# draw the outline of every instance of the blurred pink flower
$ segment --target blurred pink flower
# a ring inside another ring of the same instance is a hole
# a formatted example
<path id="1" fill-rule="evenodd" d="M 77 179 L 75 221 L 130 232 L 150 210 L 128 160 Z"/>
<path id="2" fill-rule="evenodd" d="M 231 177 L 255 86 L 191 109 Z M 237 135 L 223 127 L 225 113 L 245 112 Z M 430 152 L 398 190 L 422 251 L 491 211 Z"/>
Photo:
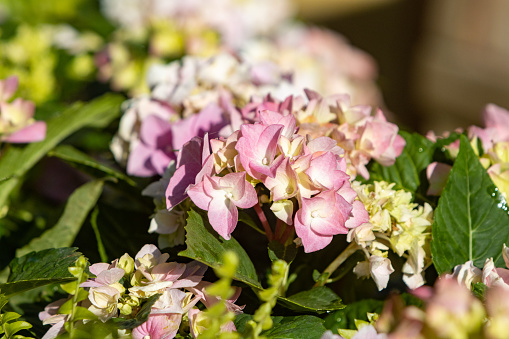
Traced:
<path id="1" fill-rule="evenodd" d="M 452 166 L 442 163 L 434 162 L 429 164 L 426 170 L 427 177 L 429 182 L 429 187 L 426 195 L 432 195 L 436 196 L 440 195 L 445 186 L 447 182 L 450 171 L 452 168 Z"/>

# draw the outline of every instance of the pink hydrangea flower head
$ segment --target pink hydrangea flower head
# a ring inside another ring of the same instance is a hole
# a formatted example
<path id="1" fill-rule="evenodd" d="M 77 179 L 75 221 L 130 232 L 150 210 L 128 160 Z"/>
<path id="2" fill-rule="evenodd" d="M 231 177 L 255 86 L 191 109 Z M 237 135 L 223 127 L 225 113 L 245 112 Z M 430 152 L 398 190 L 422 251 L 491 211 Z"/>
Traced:
<path id="1" fill-rule="evenodd" d="M 237 225 L 238 219 L 238 212 L 237 207 L 242 208 L 249 208 L 254 206 L 258 201 L 257 193 L 252 185 L 246 181 L 246 175 L 244 171 L 239 173 L 230 173 L 222 177 L 215 177 L 205 176 L 203 181 L 195 185 L 188 190 L 188 194 L 192 201 L 201 209 L 208 211 L 208 216 L 211 226 L 224 238 L 229 240 L 231 234 Z"/>
<path id="2" fill-rule="evenodd" d="M 365 127 L 360 140 L 360 149 L 368 153 L 373 158 L 381 164 L 387 166 L 394 164 L 395 160 L 401 153 L 406 143 L 402 137 L 398 135 L 398 127 L 394 124 L 388 123 L 382 113 L 379 109 L 374 119 L 366 123 Z"/>

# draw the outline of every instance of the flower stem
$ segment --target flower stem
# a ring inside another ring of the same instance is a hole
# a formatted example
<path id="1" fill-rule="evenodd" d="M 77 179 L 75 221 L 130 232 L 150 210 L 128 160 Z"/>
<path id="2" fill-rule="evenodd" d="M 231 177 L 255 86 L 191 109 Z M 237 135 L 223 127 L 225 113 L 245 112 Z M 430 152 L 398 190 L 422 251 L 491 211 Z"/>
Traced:
<path id="1" fill-rule="evenodd" d="M 256 204 L 255 203 L 254 208 L 263 226 L 267 237 L 269 241 L 272 241 L 274 237 L 271 229 L 267 219 L 262 209 L 260 204 Z"/>
<path id="2" fill-rule="evenodd" d="M 277 220 L 275 232 L 275 238 L 279 241 L 281 240 L 282 234 L 285 229 L 286 229 L 285 225 L 282 221 L 282 220 L 278 218 Z"/>
<path id="3" fill-rule="evenodd" d="M 286 225 L 286 227 L 282 235 L 281 234 L 280 242 L 285 245 L 289 237 L 293 236 L 294 230 L 294 229 L 293 225 Z"/>
<path id="4" fill-rule="evenodd" d="M 348 246 L 348 247 L 343 250 L 333 262 L 331 262 L 323 272 L 322 275 L 327 275 L 326 278 L 320 281 L 315 284 L 315 287 L 319 286 L 323 286 L 327 281 L 327 278 L 330 277 L 343 262 L 345 261 L 354 253 L 359 249 L 359 245 L 357 243 L 353 242 Z"/>

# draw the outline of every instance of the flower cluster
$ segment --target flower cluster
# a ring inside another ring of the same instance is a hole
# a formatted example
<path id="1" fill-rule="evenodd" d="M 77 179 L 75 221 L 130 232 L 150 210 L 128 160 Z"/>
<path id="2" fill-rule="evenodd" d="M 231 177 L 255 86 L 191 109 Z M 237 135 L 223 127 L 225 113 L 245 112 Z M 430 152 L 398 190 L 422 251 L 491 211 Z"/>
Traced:
<path id="1" fill-rule="evenodd" d="M 453 272 L 448 277 L 454 278 L 461 284 L 471 290 L 473 284 L 482 283 L 488 287 L 497 287 L 509 288 L 509 269 L 505 268 L 496 268 L 493 258 L 487 258 L 482 269 L 480 269 L 474 266 L 473 261 L 468 261 L 464 264 L 455 266 Z M 502 254 L 506 267 L 509 267 L 509 248 L 504 244 Z"/>
<path id="2" fill-rule="evenodd" d="M 261 38 L 248 41 L 242 46 L 239 54 L 251 64 L 263 64 L 269 61 L 275 63 L 287 74 L 291 74 L 292 82 L 297 89 L 310 88 L 325 95 L 332 95 L 336 93 L 348 93 L 351 97 L 354 104 L 360 104 L 378 106 L 382 105 L 381 95 L 374 81 L 377 75 L 376 64 L 368 54 L 350 45 L 345 38 L 334 32 L 321 28 L 296 24 L 284 26 L 269 38 Z"/>
<path id="3" fill-rule="evenodd" d="M 490 177 L 498 188 L 501 194 L 507 199 L 509 196 L 509 111 L 493 104 L 488 104 L 483 111 L 483 117 L 485 128 L 481 128 L 476 126 L 471 126 L 468 131 L 468 135 L 472 146 L 478 156 L 481 163 L 487 170 Z M 427 173 L 430 184 L 428 194 L 433 195 L 439 195 L 444 188 L 451 166 L 443 163 L 434 162 L 427 168 Z M 449 154 L 454 158 L 456 157 L 459 149 L 459 139 L 448 146 Z M 435 136 L 431 134 L 431 139 L 436 140 Z M 480 149 L 478 141 L 480 141 Z"/>
<path id="4" fill-rule="evenodd" d="M 175 238 L 178 229 L 174 223 L 187 208 L 173 211 L 174 207 L 184 200 L 190 190 L 189 196 L 199 208 L 221 214 L 214 217 L 210 224 L 227 240 L 237 223 L 236 207 L 245 208 L 258 207 L 258 197 L 245 183 L 247 178 L 254 187 L 259 181 L 270 191 L 271 209 L 278 218 L 288 225 L 294 225 L 300 238 L 305 238 L 306 251 L 315 251 L 326 246 L 334 234 L 347 233 L 347 229 L 315 231 L 324 236 L 314 246 L 309 243 L 316 233 L 307 233 L 311 222 L 311 215 L 316 208 L 311 205 L 323 200 L 333 205 L 322 206 L 324 211 L 331 208 L 342 216 L 339 226 L 349 225 L 350 213 L 361 213 L 361 202 L 354 202 L 355 194 L 350 187 L 350 179 L 360 173 L 368 179 L 366 164 L 372 159 L 389 166 L 401 152 L 405 142 L 397 133 L 397 125 L 387 122 L 380 109 L 373 115 L 370 106 L 350 106 L 348 96 L 344 95 L 321 97 L 318 93 L 306 90 L 307 98 L 292 95 L 282 101 L 270 96 L 263 97 L 254 95 L 244 106 L 236 107 L 233 103 L 246 101 L 236 92 L 243 82 L 229 82 L 240 84 L 229 91 L 225 91 L 228 82 L 219 70 L 240 65 L 230 56 L 220 55 L 197 67 L 190 66 L 194 59 L 185 59 L 183 65 L 173 64 L 167 67 L 169 76 L 160 73 L 158 82 L 154 81 L 153 97 L 138 99 L 126 112 L 122 119 L 119 132 L 111 147 L 119 160 L 126 154 L 128 173 L 146 176 L 157 174 L 164 176 L 155 189 L 147 189 L 145 193 L 156 198 L 157 211 L 150 230 L 171 235 L 172 240 L 161 243 L 167 245 L 182 243 L 182 236 Z M 239 191 L 231 192 L 236 198 L 218 201 L 211 198 L 216 195 L 225 196 L 224 187 L 235 187 Z M 167 208 L 172 211 L 163 211 L 160 200 L 164 184 L 168 186 L 166 190 Z M 179 149 L 174 173 L 164 172 L 175 158 L 175 149 Z M 346 200 L 346 205 L 331 194 L 334 190 Z M 188 72 L 196 76 L 178 79 L 176 75 Z M 246 201 L 237 201 L 246 194 L 250 198 Z M 210 208 L 210 204 L 221 204 L 221 208 Z M 209 141 L 209 135 L 221 135 Z M 254 88 L 253 82 L 243 90 Z M 306 199 L 316 198 L 312 204 Z M 215 175 L 222 175 L 221 181 Z M 355 222 L 356 227 L 363 222 Z"/>
<path id="5" fill-rule="evenodd" d="M 358 105 L 351 106 L 349 95 L 334 95 L 323 97 L 314 91 L 305 91 L 309 101 L 305 106 L 301 101 L 297 100 L 294 112 L 300 128 L 299 132 L 302 136 L 308 134 L 313 137 L 322 136 L 329 136 L 344 150 L 346 159 L 349 165 L 349 173 L 354 177 L 360 175 L 366 179 L 370 179 L 366 166 L 373 158 L 382 165 L 387 166 L 394 164 L 395 160 L 401 153 L 405 145 L 405 140 L 398 133 L 398 127 L 394 124 L 388 122 L 380 109 L 373 110 L 372 106 Z"/>
<path id="6" fill-rule="evenodd" d="M 186 325 L 193 327 L 193 321 L 199 318 L 201 311 L 194 306 L 199 302 L 203 303 L 206 307 L 211 307 L 221 299 L 208 294 L 206 288 L 212 284 L 202 280 L 207 267 L 196 261 L 186 264 L 174 262 L 167 262 L 169 255 L 161 252 L 153 245 L 145 245 L 137 254 L 134 259 L 127 254 L 109 264 L 105 263 L 94 264 L 89 267 L 90 272 L 96 276 L 80 285 L 88 289 L 88 299 L 81 302 L 81 306 L 86 307 L 104 323 L 113 318 L 134 319 L 147 299 L 159 295 L 153 304 L 147 321 L 132 330 L 131 334 L 133 339 L 154 338 L 173 338 L 177 333 L 185 315 L 190 323 Z M 63 326 L 66 316 L 58 313 L 59 308 L 66 300 L 62 299 L 48 305 L 40 315 L 45 324 L 54 324 L 43 338 L 50 339 L 65 331 Z M 229 300 L 224 300 L 227 310 L 238 314 L 242 313 L 242 307 L 233 304 L 240 294 L 240 288 L 237 288 Z M 235 326 L 231 323 L 223 328 L 227 331 L 235 331 Z"/>
<path id="7" fill-rule="evenodd" d="M 258 214 L 263 214 L 255 187 L 260 183 L 269 191 L 267 201 L 271 203 L 270 208 L 276 217 L 287 225 L 293 225 L 307 253 L 324 248 L 331 242 L 333 235 L 344 234 L 368 220 L 368 216 L 362 203 L 355 200 L 356 195 L 350 186 L 350 176 L 346 174 L 347 164 L 341 149 L 335 140 L 324 136 L 313 139 L 297 134 L 297 121 L 291 113 L 291 97 L 278 107 L 283 113 L 258 107 L 256 111 L 260 122 L 244 125 L 225 139 L 193 139 L 183 147 L 179 154 L 176 171 L 170 180 L 166 193 L 168 209 L 172 209 L 188 196 L 200 209 L 207 210 L 211 225 L 224 239 L 229 239 L 238 222 L 237 207 L 244 208 L 256 207 Z M 270 226 L 264 222 L 265 216 L 260 216 L 267 235 L 271 239 Z"/>
<path id="8" fill-rule="evenodd" d="M 4 80 L 0 80 L 0 141 L 12 143 L 27 143 L 40 141 L 44 139 L 46 135 L 46 123 L 41 121 L 35 121 L 33 117 L 35 106 L 33 102 L 24 100 L 20 98 L 9 101 L 12 98 L 18 87 L 18 78 L 13 76 Z"/>
<path id="9" fill-rule="evenodd" d="M 119 131 L 112 143 L 112 150 L 118 162 L 127 163 L 127 172 L 132 175 L 143 176 L 162 175 L 170 160 L 175 158 L 174 151 L 182 148 L 183 144 L 195 136 L 203 137 L 206 132 L 212 135 L 218 134 L 226 137 L 239 127 L 243 119 L 234 105 L 238 104 L 242 107 L 252 96 L 261 98 L 271 92 L 277 92 L 289 83 L 278 69 L 269 67 L 265 69 L 251 67 L 228 54 L 220 54 L 210 58 L 186 57 L 181 62 L 174 62 L 164 66 L 155 66 L 148 72 L 148 81 L 152 89 L 151 96 L 134 99 L 128 103 L 121 121 Z"/>
<path id="10" fill-rule="evenodd" d="M 431 227 L 433 220 L 433 211 L 430 205 L 426 203 L 422 206 L 412 202 L 412 194 L 403 190 L 393 190 L 394 184 L 383 182 L 374 182 L 374 184 L 362 185 L 355 181 L 351 186 L 356 192 L 359 199 L 365 206 L 369 214 L 369 223 L 364 224 L 353 230 L 348 234 L 348 238 L 358 244 L 363 250 L 366 256 L 366 261 L 358 263 L 354 270 L 358 277 L 372 277 L 380 290 L 387 286 L 389 276 L 394 270 L 388 257 L 388 250 L 392 249 L 398 256 L 408 258 L 402 269 L 403 275 L 403 280 L 410 288 L 414 289 L 424 284 L 423 272 L 431 262 L 431 256 L 429 246 L 431 238 Z"/>
<path id="11" fill-rule="evenodd" d="M 129 90 L 132 95 L 138 95 L 147 91 L 146 84 L 142 81 L 145 73 L 151 65 L 179 58 L 186 55 L 209 56 L 226 51 L 237 51 L 243 43 L 253 38 L 266 35 L 274 31 L 293 15 L 293 10 L 288 0 L 268 1 L 234 1 L 230 0 L 196 1 L 182 3 L 176 2 L 171 4 L 166 1 L 156 0 L 149 1 L 131 0 L 127 2 L 115 0 L 102 0 L 102 9 L 105 16 L 118 26 L 111 40 L 97 57 L 100 75 L 103 80 L 110 80 L 115 90 Z M 133 53 L 132 45 L 148 45 L 148 50 L 141 49 Z M 258 24 L 263 21 L 263 25 Z"/>

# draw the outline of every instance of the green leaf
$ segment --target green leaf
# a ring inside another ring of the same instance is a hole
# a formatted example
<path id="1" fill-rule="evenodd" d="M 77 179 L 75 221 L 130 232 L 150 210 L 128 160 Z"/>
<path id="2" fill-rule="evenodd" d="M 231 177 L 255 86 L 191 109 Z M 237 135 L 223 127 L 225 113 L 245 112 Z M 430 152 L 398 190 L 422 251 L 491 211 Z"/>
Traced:
<path id="1" fill-rule="evenodd" d="M 330 330 L 336 334 L 338 329 L 349 329 L 356 330 L 355 319 L 367 321 L 367 313 L 381 313 L 384 303 L 383 301 L 370 299 L 365 299 L 348 305 L 343 309 L 330 314 L 323 320 L 325 320 L 324 324 L 326 328 Z"/>
<path id="2" fill-rule="evenodd" d="M 10 193 L 17 184 L 22 176 L 46 154 L 65 138 L 79 129 L 86 126 L 100 127 L 104 127 L 120 114 L 120 103 L 125 99 L 121 96 L 107 94 L 85 105 L 77 103 L 66 110 L 60 115 L 48 121 L 46 137 L 43 141 L 23 146 L 10 145 L 5 151 L 0 158 L 0 178 L 9 178 L 9 180 L 0 181 L 0 206 L 4 206 Z"/>
<path id="3" fill-rule="evenodd" d="M 6 323 L 13 320 L 17 319 L 22 316 L 21 315 L 15 312 L 6 312 L 0 315 L 1 321 L 2 323 Z"/>
<path id="4" fill-rule="evenodd" d="M 199 261 L 213 268 L 219 268 L 222 264 L 223 254 L 227 251 L 233 251 L 237 256 L 239 260 L 239 265 L 235 274 L 234 278 L 245 283 L 254 288 L 263 288 L 260 284 L 252 261 L 242 247 L 233 237 L 229 240 L 225 240 L 221 237 L 213 230 L 208 221 L 207 217 L 191 209 L 187 220 L 186 231 L 186 241 L 187 249 L 179 253 L 179 255 Z"/>
<path id="5" fill-rule="evenodd" d="M 346 306 L 342 302 L 339 296 L 335 294 L 332 290 L 324 286 L 319 286 L 306 291 L 303 291 L 286 298 L 282 297 L 278 298 L 279 302 L 288 308 L 296 311 L 305 312 L 313 311 L 314 312 L 321 313 L 329 311 L 333 311 L 344 308 Z"/>
<path id="6" fill-rule="evenodd" d="M 82 225 L 90 211 L 96 204 L 102 192 L 104 181 L 100 179 L 86 183 L 75 190 L 68 200 L 63 213 L 56 225 L 43 233 L 40 237 L 34 239 L 28 244 L 16 251 L 16 257 L 21 256 L 32 251 L 38 251 L 49 248 L 53 248 L 71 246 Z"/>
<path id="7" fill-rule="evenodd" d="M 326 330 L 323 324 L 323 320 L 317 317 L 308 315 L 303 315 L 305 316 L 285 317 L 280 323 L 276 324 L 270 329 L 261 333 L 265 337 L 268 339 L 301 339 L 320 338 Z"/>
<path id="8" fill-rule="evenodd" d="M 495 186 L 473 151 L 466 137 L 462 135 L 459 153 L 451 171 L 446 185 L 434 214 L 434 223 L 432 227 L 432 240 L 431 244 L 432 258 L 436 269 L 439 274 L 450 271 L 456 266 L 472 260 L 475 266 L 482 267 L 486 259 L 492 257 L 496 266 L 500 267 L 504 265 L 502 254 L 503 243 L 509 243 L 509 217 L 505 211 L 498 207 L 495 197 Z"/>
<path id="9" fill-rule="evenodd" d="M 136 314 L 135 318 L 126 320 L 121 318 L 116 318 L 112 319 L 116 326 L 121 329 L 131 329 L 139 326 L 148 320 L 152 307 L 162 294 L 158 293 L 148 298 L 141 308 L 139 312 Z"/>
<path id="10" fill-rule="evenodd" d="M 384 181 L 396 183 L 395 189 L 404 189 L 410 192 L 415 193 L 420 186 L 424 171 L 431 162 L 434 150 L 433 142 L 416 133 L 411 134 L 407 132 L 401 131 L 400 134 L 406 141 L 406 145 L 402 153 L 396 160 L 394 165 L 386 167 L 378 163 L 373 162 L 370 168 L 370 181 Z"/>
<path id="11" fill-rule="evenodd" d="M 68 272 L 68 267 L 72 266 L 81 255 L 81 253 L 76 252 L 77 248 L 58 248 L 56 249 L 49 249 L 37 252 L 33 252 L 21 257 L 13 259 L 9 265 L 11 272 L 7 283 L 0 285 L 1 292 L 9 296 L 18 293 L 49 284 L 70 282 L 76 279 Z"/>
<path id="12" fill-rule="evenodd" d="M 96 315 L 86 308 L 85 307 L 77 306 L 76 307 L 74 311 L 73 321 L 83 320 L 87 319 L 88 320 L 94 320 L 98 318 L 97 315 Z"/>
<path id="13" fill-rule="evenodd" d="M 290 243 L 290 244 L 286 246 L 282 244 L 278 241 L 272 240 L 274 241 L 269 242 L 268 246 L 269 258 L 273 261 L 280 259 L 285 261 L 290 264 L 295 258 L 297 253 L 297 248 L 294 243 Z"/>
<path id="14" fill-rule="evenodd" d="M 16 333 L 22 330 L 26 330 L 32 328 L 31 324 L 25 321 L 15 321 L 17 322 L 7 323 L 9 324 L 4 324 L 6 338 L 10 338 Z"/>
<path id="15" fill-rule="evenodd" d="M 124 181 L 132 186 L 136 186 L 136 183 L 132 179 L 120 172 L 98 162 L 94 159 L 86 154 L 80 151 L 72 146 L 68 145 L 61 145 L 50 151 L 47 155 L 57 157 L 69 163 L 74 164 L 85 166 L 96 170 L 102 172 L 107 175 Z"/>
<path id="16" fill-rule="evenodd" d="M 479 282 L 472 285 L 472 293 L 478 298 L 482 301 L 484 301 L 485 294 L 488 288 L 485 284 Z"/>

